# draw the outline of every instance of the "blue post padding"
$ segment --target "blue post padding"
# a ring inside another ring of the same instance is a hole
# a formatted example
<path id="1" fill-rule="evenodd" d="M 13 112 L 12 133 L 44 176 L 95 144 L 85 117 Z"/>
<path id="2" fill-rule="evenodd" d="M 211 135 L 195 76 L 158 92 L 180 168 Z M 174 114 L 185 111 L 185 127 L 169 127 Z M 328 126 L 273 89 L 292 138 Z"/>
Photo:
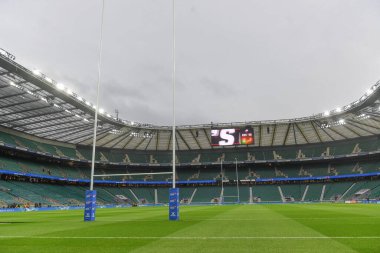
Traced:
<path id="1" fill-rule="evenodd" d="M 96 190 L 86 190 L 85 203 L 84 217 L 84 221 L 93 221 L 95 220 L 96 202 Z"/>
<path id="2" fill-rule="evenodd" d="M 179 220 L 179 188 L 171 188 L 169 191 L 169 220 Z"/>

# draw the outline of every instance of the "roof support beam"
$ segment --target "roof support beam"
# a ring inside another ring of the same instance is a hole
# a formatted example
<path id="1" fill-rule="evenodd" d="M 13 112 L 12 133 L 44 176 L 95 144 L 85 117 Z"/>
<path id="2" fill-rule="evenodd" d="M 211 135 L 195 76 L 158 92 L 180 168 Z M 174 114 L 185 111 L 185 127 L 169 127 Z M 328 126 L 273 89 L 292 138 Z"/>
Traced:
<path id="1" fill-rule="evenodd" d="M 179 130 L 177 130 L 178 135 L 182 140 L 188 149 L 188 150 L 192 150 L 191 149 L 183 137 Z M 177 143 L 178 145 L 178 140 Z M 178 146 L 179 148 L 179 145 Z"/>
<path id="2" fill-rule="evenodd" d="M 172 143 L 170 143 L 172 139 L 172 131 L 170 131 L 170 133 L 168 145 L 167 150 L 171 150 L 169 149 L 171 145 L 170 144 Z"/>
<path id="3" fill-rule="evenodd" d="M 12 107 L 25 104 L 36 102 L 41 100 L 39 99 L 33 99 L 35 100 L 24 101 L 11 104 L 7 104 L 2 106 L 0 106 L 0 109 Z"/>
<path id="4" fill-rule="evenodd" d="M 341 133 L 340 133 L 331 127 L 329 128 L 327 128 L 336 134 L 344 138 L 344 139 L 348 139 L 348 137 L 344 135 Z"/>
<path id="5" fill-rule="evenodd" d="M 100 141 L 99 140 L 98 138 L 102 139 L 105 135 L 106 137 L 108 133 L 107 134 L 108 130 L 106 133 L 99 133 L 101 132 L 97 133 L 96 139 L 97 138 L 96 142 Z M 89 139 L 92 139 L 93 137 L 94 136 L 90 136 L 86 139 L 82 139 L 81 142 L 83 142 Z M 112 130 L 112 129 L 111 127 L 107 128 Z M 103 134 L 104 134 L 104 136 L 100 136 Z"/>
<path id="6" fill-rule="evenodd" d="M 119 138 L 121 139 L 118 141 L 112 146 L 110 147 L 112 148 L 116 145 L 120 143 L 123 140 L 128 137 L 129 133 L 133 132 L 132 131 L 132 130 L 127 131 L 129 132 L 124 133 L 121 135 L 111 139 L 105 143 L 104 142 L 103 146 L 107 146 L 107 145 L 115 140 L 116 140 Z"/>
<path id="7" fill-rule="evenodd" d="M 146 138 L 140 138 L 143 139 L 139 142 L 138 143 L 134 148 L 135 149 L 137 149 L 145 140 L 146 142 Z"/>
<path id="8" fill-rule="evenodd" d="M 306 136 L 303 132 L 302 130 L 297 123 L 294 123 L 294 124 L 301 134 L 305 140 L 308 144 L 310 143 Z"/>
<path id="9" fill-rule="evenodd" d="M 205 128 L 203 128 L 204 133 L 208 141 L 211 148 L 213 149 L 214 148 L 211 144 L 211 136 L 210 138 L 209 133 L 208 135 Z"/>
<path id="10" fill-rule="evenodd" d="M 380 117 L 380 113 L 376 112 L 368 111 L 370 112 L 366 112 L 366 114 L 368 114 L 372 116 L 379 117 Z"/>
<path id="11" fill-rule="evenodd" d="M 144 150 L 148 150 L 147 149 L 153 139 L 153 137 L 150 137 L 152 138 L 148 138 L 150 139 L 146 146 L 145 146 Z"/>
<path id="12" fill-rule="evenodd" d="M 105 136 L 100 137 L 101 135 L 101 133 L 100 133 L 102 129 L 107 129 L 112 130 L 112 126 L 106 127 L 99 127 L 99 123 L 101 122 L 98 122 L 97 129 L 98 127 L 99 131 L 96 136 L 96 142 L 98 142 L 100 138 L 101 139 Z M 82 139 L 81 142 L 83 142 L 89 139 L 91 139 L 94 137 L 92 136 L 91 136 L 87 139 Z"/>
<path id="13" fill-rule="evenodd" d="M 275 123 L 274 127 L 271 140 L 271 146 L 273 146 L 275 134 L 276 132 L 276 126 L 277 126 Z"/>
<path id="14" fill-rule="evenodd" d="M 124 150 L 130 142 L 136 137 L 133 136 L 128 136 L 131 137 L 126 143 L 123 148 Z"/>
<path id="15" fill-rule="evenodd" d="M 109 148 L 114 148 L 120 143 L 124 141 L 129 137 L 131 136 L 129 135 L 131 131 L 129 131 L 129 132 L 121 136 L 123 137 L 119 139 L 121 140 L 119 140 L 114 144 Z M 107 144 L 109 144 L 108 142 Z"/>
<path id="16" fill-rule="evenodd" d="M 156 138 L 156 152 L 158 149 L 159 139 L 159 135 L 160 131 L 157 131 Z"/>
<path id="17" fill-rule="evenodd" d="M 59 140 L 70 141 L 70 140 L 79 139 L 79 137 L 86 136 L 89 134 L 87 133 L 80 135 L 77 136 L 75 134 L 78 133 L 90 130 L 93 127 L 87 126 L 82 128 L 81 128 L 75 131 L 66 132 L 62 132 L 65 134 L 54 137 Z M 67 139 L 63 139 L 68 136 L 71 136 L 73 137 Z M 75 135 L 75 136 L 73 136 L 71 135 Z"/>
<path id="18" fill-rule="evenodd" d="M 177 151 L 179 148 L 179 138 L 175 138 L 176 142 L 175 144 L 177 145 L 175 147 Z M 179 130 L 176 130 L 176 134 L 177 132 Z M 177 134 L 176 135 L 177 137 Z"/>
<path id="19" fill-rule="evenodd" d="M 75 130 L 79 128 L 83 128 L 88 126 L 89 125 L 85 125 L 81 124 L 82 125 L 78 125 L 70 126 L 71 127 L 64 126 L 60 127 L 45 131 L 44 130 L 40 136 L 44 137 L 44 138 L 61 133 L 64 133 L 71 130 Z M 48 135 L 44 135 L 47 133 L 48 133 Z M 34 133 L 32 132 L 32 134 L 36 134 Z"/>
<path id="20" fill-rule="evenodd" d="M 297 143 L 297 139 L 296 135 L 295 126 L 294 127 L 295 123 L 293 123 L 292 126 L 293 133 L 294 139 L 294 143 L 295 145 L 299 144 Z"/>
<path id="21" fill-rule="evenodd" d="M 258 143 L 259 147 L 261 146 L 262 138 L 262 125 L 259 125 L 259 145 Z"/>
<path id="22" fill-rule="evenodd" d="M 291 124 L 289 122 L 288 125 L 285 136 L 283 142 L 283 147 L 285 145 L 289 134 Z"/>
<path id="23" fill-rule="evenodd" d="M 63 111 L 58 111 L 56 112 L 48 112 L 40 114 L 34 114 L 27 117 L 26 117 L 11 119 L 4 121 L 0 121 L 0 124 L 12 122 L 18 121 L 25 120 L 38 117 L 54 114 L 62 112 Z"/>
<path id="24" fill-rule="evenodd" d="M 318 124 L 320 123 L 315 121 L 315 125 L 316 123 L 320 129 L 333 141 L 337 140 L 331 136 L 324 128 L 321 128 L 320 124 Z"/>
<path id="25" fill-rule="evenodd" d="M 72 140 L 70 140 L 70 143 L 73 143 L 83 145 L 82 143 L 84 140 L 88 140 L 88 139 L 92 138 L 93 134 L 93 125 L 92 127 L 88 132 L 88 134 L 86 134 L 81 137 L 77 137 Z M 109 129 L 105 129 L 101 131 L 99 131 L 99 133 L 100 135 L 108 131 L 112 130 L 112 128 L 107 128 Z"/>
<path id="26" fill-rule="evenodd" d="M 356 124 L 354 125 L 362 125 L 372 128 L 379 130 L 380 128 L 376 126 L 372 125 L 362 122 L 357 121 L 352 119 L 348 119 L 349 122 L 354 123 Z"/>
<path id="27" fill-rule="evenodd" d="M 52 118 L 46 119 L 42 119 L 37 121 L 21 124 L 16 126 L 27 126 L 34 125 L 40 123 L 45 123 L 49 122 L 54 121 L 53 124 L 46 124 L 42 126 L 38 126 L 33 128 L 28 128 L 29 132 L 31 130 L 38 129 L 42 127 L 44 128 L 49 127 L 53 125 L 65 123 L 67 122 L 56 122 L 57 119 L 61 119 L 70 118 L 72 117 L 72 115 L 62 116 L 63 115 L 59 115 L 57 116 Z M 44 116 L 46 116 L 45 114 Z"/>
<path id="28" fill-rule="evenodd" d="M 351 132 L 359 136 L 360 137 L 362 137 L 362 135 L 361 135 L 356 131 L 353 129 L 349 127 L 345 124 L 346 125 L 342 125 L 342 126 Z"/>
<path id="29" fill-rule="evenodd" d="M 352 122 L 349 120 L 347 120 L 347 124 L 349 124 L 354 127 L 361 129 L 361 130 L 371 134 L 375 135 L 376 133 L 370 130 L 369 130 L 357 125 L 357 124 L 354 123 L 356 122 Z"/>
<path id="30" fill-rule="evenodd" d="M 201 147 L 196 136 L 194 134 L 192 130 L 190 130 L 190 132 L 196 143 L 199 149 L 201 149 Z M 196 131 L 198 131 L 197 129 Z"/>
<path id="31" fill-rule="evenodd" d="M 84 124 L 76 125 L 69 125 L 67 124 L 77 123 L 83 121 L 80 119 L 75 119 L 73 120 L 72 120 L 60 123 L 53 122 L 53 123 L 46 126 L 35 127 L 32 129 L 28 129 L 28 131 L 32 131 L 34 135 L 49 133 L 49 132 L 53 132 L 57 130 L 64 129 L 70 129 L 70 127 L 85 126 L 89 125 L 84 122 L 82 123 Z M 62 125 L 63 126 L 59 128 L 49 129 L 50 128 L 58 125 Z M 37 129 L 39 130 L 34 132 L 33 131 Z"/>
<path id="32" fill-rule="evenodd" d="M 380 123 L 380 120 L 374 117 L 371 117 L 370 119 Z M 377 117 L 380 115 L 376 114 L 369 113 L 369 114 L 374 115 Z"/>
<path id="33" fill-rule="evenodd" d="M 19 93 L 13 94 L 2 96 L 1 95 L 0 99 L 3 99 L 15 97 L 26 94 L 26 92 L 21 92 Z M 4 88 L 9 86 L 3 86 L 1 87 L 0 88 Z"/>
<path id="34" fill-rule="evenodd" d="M 315 122 L 314 121 L 310 121 L 310 125 L 311 124 L 313 129 L 314 129 L 316 135 L 320 143 L 321 142 L 322 143 L 323 142 L 321 137 L 315 126 Z"/>
<path id="35" fill-rule="evenodd" d="M 59 139 L 69 142 L 76 139 L 81 141 L 76 142 L 79 143 L 87 139 L 82 139 L 84 138 L 90 138 L 87 136 L 93 136 L 93 132 L 91 131 L 89 131 L 89 133 L 84 132 L 84 133 L 78 136 L 73 136 L 72 138 L 66 139 L 62 139 L 62 136 L 59 137 Z M 107 132 L 111 130 L 110 126 L 109 128 L 98 130 L 99 135 L 104 134 L 102 133 Z M 93 126 L 92 126 L 85 130 L 83 131 L 93 130 Z"/>
<path id="36" fill-rule="evenodd" d="M 43 106 L 34 108 L 30 108 L 18 111 L 6 113 L 5 114 L 1 114 L 0 117 L 4 117 L 5 116 L 18 114 L 28 112 L 34 111 L 47 108 L 51 107 L 51 105 L 45 105 L 47 106 Z"/>
<path id="37" fill-rule="evenodd" d="M 96 140 L 97 142 L 102 140 L 108 136 L 109 135 L 103 135 L 102 137 L 98 138 L 98 135 L 97 137 L 98 139 Z M 117 138 L 119 137 L 121 136 L 117 136 Z M 110 134 L 111 134 L 111 133 L 110 132 Z"/>

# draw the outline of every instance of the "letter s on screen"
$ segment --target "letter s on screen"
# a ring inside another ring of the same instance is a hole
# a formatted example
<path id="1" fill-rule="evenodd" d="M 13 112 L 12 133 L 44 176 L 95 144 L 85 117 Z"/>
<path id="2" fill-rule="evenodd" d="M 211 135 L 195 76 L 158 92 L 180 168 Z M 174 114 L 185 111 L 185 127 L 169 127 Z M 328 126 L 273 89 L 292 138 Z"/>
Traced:
<path id="1" fill-rule="evenodd" d="M 235 129 L 221 129 L 220 132 L 220 138 L 223 139 L 219 141 L 219 145 L 223 146 L 224 145 L 233 145 L 235 141 L 234 132 L 235 134 Z"/>

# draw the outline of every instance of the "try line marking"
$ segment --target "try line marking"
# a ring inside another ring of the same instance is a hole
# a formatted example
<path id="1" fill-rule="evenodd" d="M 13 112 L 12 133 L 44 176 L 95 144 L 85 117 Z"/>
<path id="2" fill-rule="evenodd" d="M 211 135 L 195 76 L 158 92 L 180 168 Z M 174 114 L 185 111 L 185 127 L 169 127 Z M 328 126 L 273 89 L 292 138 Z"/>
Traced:
<path id="1" fill-rule="evenodd" d="M 380 239 L 380 236 L 335 236 L 331 237 L 325 236 L 293 236 L 295 237 L 287 236 L 242 236 L 238 237 L 220 236 L 169 236 L 165 237 L 151 236 L 143 236 L 139 237 L 135 236 L 92 236 L 94 237 L 86 236 L 25 236 L 0 235 L 0 239 L 11 239 L 15 238 L 36 239 L 124 239 L 145 240 L 149 239 L 153 240 L 157 239 L 170 240 L 224 240 L 228 239 L 237 240 L 246 240 L 267 239 L 274 240 L 272 239 L 289 240 L 298 240 L 333 239 Z"/>

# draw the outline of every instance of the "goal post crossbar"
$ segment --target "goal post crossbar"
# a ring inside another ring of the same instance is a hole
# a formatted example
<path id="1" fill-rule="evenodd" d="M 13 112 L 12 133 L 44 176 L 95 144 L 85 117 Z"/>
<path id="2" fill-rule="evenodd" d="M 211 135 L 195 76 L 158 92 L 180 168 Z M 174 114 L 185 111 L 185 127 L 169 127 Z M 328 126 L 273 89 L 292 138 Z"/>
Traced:
<path id="1" fill-rule="evenodd" d="M 135 173 L 119 174 L 106 174 L 98 175 L 94 175 L 92 176 L 97 177 L 114 176 L 132 176 L 137 175 L 135 176 L 140 175 L 151 175 L 168 174 L 173 174 L 173 172 L 155 172 L 153 173 Z"/>

